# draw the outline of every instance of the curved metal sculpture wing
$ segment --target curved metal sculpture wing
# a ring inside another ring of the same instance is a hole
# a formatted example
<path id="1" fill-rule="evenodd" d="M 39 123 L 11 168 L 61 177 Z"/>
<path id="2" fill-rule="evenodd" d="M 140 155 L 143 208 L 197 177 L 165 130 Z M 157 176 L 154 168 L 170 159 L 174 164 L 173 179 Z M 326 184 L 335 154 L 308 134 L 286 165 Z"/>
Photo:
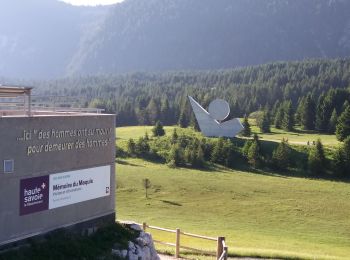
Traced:
<path id="1" fill-rule="evenodd" d="M 196 101 L 189 95 L 189 99 L 199 126 L 201 131 L 205 136 L 210 137 L 235 137 L 243 128 L 241 122 L 236 118 L 221 123 L 211 117 L 209 113 Z"/>

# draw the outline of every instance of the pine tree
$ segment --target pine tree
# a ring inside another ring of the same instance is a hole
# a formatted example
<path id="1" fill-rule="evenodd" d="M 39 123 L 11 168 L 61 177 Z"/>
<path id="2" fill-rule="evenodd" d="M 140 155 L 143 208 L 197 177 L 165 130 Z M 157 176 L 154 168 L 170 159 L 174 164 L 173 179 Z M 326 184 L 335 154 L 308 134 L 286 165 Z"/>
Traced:
<path id="1" fill-rule="evenodd" d="M 281 142 L 273 152 L 272 157 L 273 162 L 274 166 L 275 166 L 280 169 L 284 169 L 288 167 L 290 163 L 290 158 L 291 150 L 289 146 L 287 141 L 283 138 L 282 142 Z"/>
<path id="2" fill-rule="evenodd" d="M 223 152 L 224 138 L 220 137 L 215 144 L 211 155 L 211 161 L 215 163 L 223 164 L 225 160 Z"/>
<path id="3" fill-rule="evenodd" d="M 336 110 L 334 107 L 330 120 L 329 121 L 328 129 L 328 133 L 332 134 L 336 133 L 335 132 L 338 118 Z"/>
<path id="4" fill-rule="evenodd" d="M 326 163 L 326 158 L 325 158 L 323 146 L 320 140 L 321 139 L 318 139 L 315 146 L 310 150 L 308 158 L 308 163 L 309 171 L 312 175 L 319 176 L 325 173 Z"/>
<path id="5" fill-rule="evenodd" d="M 144 138 L 145 137 L 140 137 L 136 143 L 135 146 L 135 153 L 139 155 L 145 155 L 150 152 L 150 147 L 148 142 L 149 141 Z"/>
<path id="6" fill-rule="evenodd" d="M 174 167 L 181 166 L 183 163 L 183 151 L 181 147 L 179 145 L 175 144 L 173 144 L 168 157 L 168 164 L 170 167 Z"/>
<path id="7" fill-rule="evenodd" d="M 199 145 L 197 149 L 196 155 L 196 159 L 195 164 L 194 166 L 198 168 L 203 168 L 205 164 L 204 153 L 202 147 Z"/>
<path id="8" fill-rule="evenodd" d="M 325 94 L 323 94 L 319 97 L 316 110 L 316 116 L 315 127 L 318 131 L 325 132 L 327 131 L 328 127 L 328 122 L 329 118 L 327 114 L 327 104 Z"/>
<path id="9" fill-rule="evenodd" d="M 294 115 L 291 101 L 288 101 L 284 103 L 284 110 L 282 122 L 282 128 L 287 131 L 291 131 L 293 130 L 294 122 L 293 117 Z"/>
<path id="10" fill-rule="evenodd" d="M 333 154 L 333 161 L 332 159 L 334 173 L 338 176 L 344 177 L 345 176 L 346 176 L 347 169 L 347 165 L 345 157 L 345 153 L 343 147 L 340 147 L 336 149 Z"/>
<path id="11" fill-rule="evenodd" d="M 264 111 L 261 118 L 258 121 L 258 125 L 260 129 L 261 132 L 264 133 L 269 133 L 270 131 L 270 116 L 268 111 Z"/>
<path id="12" fill-rule="evenodd" d="M 300 119 L 302 128 L 306 130 L 314 130 L 315 128 L 315 119 L 316 113 L 315 108 L 315 104 L 311 96 L 311 94 L 309 94 L 306 98 L 303 103 L 304 103 L 302 108 L 301 110 Z"/>
<path id="13" fill-rule="evenodd" d="M 275 119 L 274 124 L 277 129 L 281 129 L 282 127 L 282 123 L 284 114 L 284 110 L 283 105 L 282 103 L 279 107 L 275 116 Z"/>
<path id="14" fill-rule="evenodd" d="M 149 103 L 146 109 L 147 115 L 148 115 L 149 123 L 151 124 L 155 124 L 156 120 L 160 119 L 159 118 L 159 111 L 158 106 L 155 100 L 152 98 Z"/>
<path id="15" fill-rule="evenodd" d="M 344 145 L 335 150 L 334 154 L 333 155 L 333 168 L 336 175 L 343 177 L 350 177 L 350 136 L 344 140 Z"/>
<path id="16" fill-rule="evenodd" d="M 350 167 L 350 136 L 348 136 L 344 141 L 343 149 L 345 158 L 345 168 L 346 170 L 345 175 L 346 177 L 350 177 L 350 169 L 349 171 Z"/>
<path id="17" fill-rule="evenodd" d="M 255 169 L 259 165 L 261 161 L 260 148 L 259 140 L 257 135 L 255 133 L 253 141 L 249 147 L 247 155 L 248 161 L 248 163 L 252 165 Z"/>
<path id="18" fill-rule="evenodd" d="M 135 155 L 136 153 L 136 145 L 133 139 L 129 139 L 127 143 L 127 152 L 131 155 Z"/>
<path id="19" fill-rule="evenodd" d="M 242 131 L 242 135 L 246 137 L 250 137 L 251 135 L 251 129 L 248 119 L 249 118 L 245 115 L 243 122 L 243 124 L 242 124 L 244 128 Z"/>
<path id="20" fill-rule="evenodd" d="M 172 116 L 170 112 L 170 109 L 168 100 L 166 97 L 162 99 L 161 107 L 160 112 L 160 117 L 162 121 L 165 125 L 169 125 L 172 121 Z"/>
<path id="21" fill-rule="evenodd" d="M 171 139 L 171 143 L 173 144 L 177 142 L 178 138 L 178 136 L 176 128 L 174 128 L 173 131 Z"/>
<path id="22" fill-rule="evenodd" d="M 162 123 L 159 121 L 158 120 L 152 130 L 154 138 L 155 137 L 160 136 L 164 136 L 165 134 L 165 133 Z"/>
<path id="23" fill-rule="evenodd" d="M 251 164 L 255 169 L 260 163 L 260 152 L 259 145 L 258 143 L 254 141 L 250 146 L 248 152 L 248 160 L 249 164 Z"/>
<path id="24" fill-rule="evenodd" d="M 193 127 L 196 132 L 199 132 L 200 130 L 200 128 L 196 119 L 194 115 L 192 114 L 191 116 L 190 123 L 189 125 Z"/>
<path id="25" fill-rule="evenodd" d="M 305 99 L 307 98 L 301 97 L 298 102 L 297 111 L 296 109 L 295 118 L 295 122 L 300 124 L 302 127 L 302 122 L 301 118 L 304 110 Z"/>
<path id="26" fill-rule="evenodd" d="M 350 104 L 348 100 L 344 100 L 346 101 L 343 103 L 342 109 L 343 113 L 346 109 L 346 108 L 350 106 Z"/>
<path id="27" fill-rule="evenodd" d="M 181 128 L 185 128 L 188 127 L 188 120 L 184 111 L 182 111 L 179 118 L 178 123 L 178 124 Z"/>
<path id="28" fill-rule="evenodd" d="M 347 106 L 345 110 L 339 117 L 336 127 L 336 136 L 338 140 L 342 141 L 349 136 L 350 136 L 350 106 Z"/>
<path id="29" fill-rule="evenodd" d="M 230 139 L 226 139 L 226 141 L 224 143 L 223 149 L 224 161 L 224 165 L 228 167 L 230 167 L 233 163 L 234 158 L 233 157 L 234 152 L 234 148 L 233 144 Z"/>

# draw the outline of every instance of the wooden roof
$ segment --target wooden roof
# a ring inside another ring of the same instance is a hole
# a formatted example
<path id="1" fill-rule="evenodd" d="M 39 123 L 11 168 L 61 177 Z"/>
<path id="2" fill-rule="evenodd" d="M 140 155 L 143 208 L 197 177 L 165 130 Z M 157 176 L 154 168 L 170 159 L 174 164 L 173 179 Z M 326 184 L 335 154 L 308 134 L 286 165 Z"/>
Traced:
<path id="1" fill-rule="evenodd" d="M 30 95 L 31 93 L 32 87 L 28 87 L 12 86 L 4 86 L 0 85 L 0 98 L 13 98 L 24 95 Z"/>

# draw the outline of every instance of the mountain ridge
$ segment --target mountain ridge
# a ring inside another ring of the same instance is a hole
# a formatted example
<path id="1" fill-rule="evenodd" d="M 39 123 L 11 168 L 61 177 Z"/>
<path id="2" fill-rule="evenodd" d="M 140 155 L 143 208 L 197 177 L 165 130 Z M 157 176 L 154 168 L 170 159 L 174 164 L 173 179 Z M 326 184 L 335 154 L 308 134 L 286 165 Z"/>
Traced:
<path id="1" fill-rule="evenodd" d="M 27 77 L 42 78 L 117 73 L 126 73 L 140 71 L 198 70 L 223 69 L 261 64 L 278 61 L 291 61 L 313 58 L 340 58 L 350 56 L 350 2 L 343 0 L 311 0 L 307 1 L 297 0 L 268 0 L 264 1 L 254 0 L 148 0 L 126 0 L 121 3 L 106 7 L 76 7 L 60 2 L 51 1 L 42 5 L 43 0 L 30 0 L 42 8 L 36 21 L 28 14 L 28 24 L 23 23 L 19 25 L 15 23 L 0 28 L 0 75 L 7 77 Z M 11 37 L 3 38 L 10 32 L 15 32 Z M 9 39 L 18 39 L 11 46 Z M 51 13 L 51 19 L 44 18 Z M 22 38 L 18 36 L 27 31 Z M 25 44 L 19 45 L 23 38 Z"/>

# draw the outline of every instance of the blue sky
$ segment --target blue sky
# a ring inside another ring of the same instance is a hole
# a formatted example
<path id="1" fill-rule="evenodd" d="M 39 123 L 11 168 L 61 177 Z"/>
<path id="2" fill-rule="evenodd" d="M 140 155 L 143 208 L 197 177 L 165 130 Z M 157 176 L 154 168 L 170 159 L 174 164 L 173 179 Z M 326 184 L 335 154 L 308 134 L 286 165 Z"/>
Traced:
<path id="1" fill-rule="evenodd" d="M 74 5 L 93 5 L 91 6 L 98 5 L 105 5 L 117 3 L 124 1 L 125 0 L 60 0 Z"/>

